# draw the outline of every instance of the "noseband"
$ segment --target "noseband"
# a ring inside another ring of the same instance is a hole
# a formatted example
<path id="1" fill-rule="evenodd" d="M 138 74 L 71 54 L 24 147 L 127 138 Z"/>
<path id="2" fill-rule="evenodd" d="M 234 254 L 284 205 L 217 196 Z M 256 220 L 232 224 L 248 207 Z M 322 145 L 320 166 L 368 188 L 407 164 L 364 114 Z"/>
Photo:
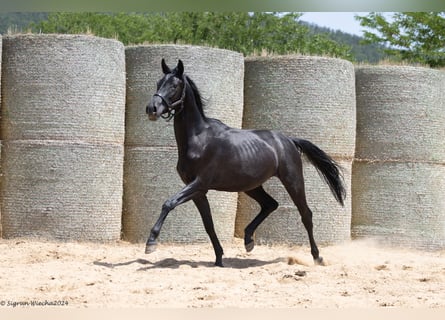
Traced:
<path id="1" fill-rule="evenodd" d="M 181 98 L 176 101 L 172 103 L 171 103 L 163 96 L 157 93 L 153 95 L 161 98 L 163 102 L 167 107 L 167 115 L 161 114 L 160 116 L 164 119 L 168 121 L 170 121 L 173 117 L 181 112 L 184 108 L 184 103 L 186 92 L 186 81 L 185 76 L 182 77 L 183 85 L 183 89 L 182 93 Z"/>

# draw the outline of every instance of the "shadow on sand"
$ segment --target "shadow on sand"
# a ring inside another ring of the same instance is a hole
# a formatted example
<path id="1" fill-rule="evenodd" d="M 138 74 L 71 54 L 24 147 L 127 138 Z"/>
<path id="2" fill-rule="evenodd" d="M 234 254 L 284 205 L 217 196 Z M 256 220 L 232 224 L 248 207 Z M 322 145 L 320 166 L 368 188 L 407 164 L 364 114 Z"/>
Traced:
<path id="1" fill-rule="evenodd" d="M 145 259 L 137 259 L 119 263 L 110 263 L 102 261 L 94 261 L 93 264 L 99 266 L 110 268 L 114 268 L 133 264 L 137 264 L 146 265 L 145 267 L 141 267 L 136 271 L 142 271 L 159 268 L 177 269 L 182 266 L 188 266 L 192 268 L 205 267 L 214 267 L 214 263 L 209 261 L 177 260 L 173 258 L 168 258 L 155 262 L 151 262 Z M 244 269 L 254 267 L 258 267 L 277 263 L 284 262 L 284 258 L 279 258 L 269 261 L 265 261 L 256 259 L 236 258 L 225 258 L 223 261 L 224 267 L 228 268 L 239 269 Z"/>

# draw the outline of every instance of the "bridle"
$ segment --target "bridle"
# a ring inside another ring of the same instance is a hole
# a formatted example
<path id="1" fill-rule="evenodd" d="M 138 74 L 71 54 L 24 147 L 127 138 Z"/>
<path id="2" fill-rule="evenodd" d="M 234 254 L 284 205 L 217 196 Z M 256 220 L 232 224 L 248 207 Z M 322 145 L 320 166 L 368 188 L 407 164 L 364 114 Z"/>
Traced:
<path id="1" fill-rule="evenodd" d="M 167 111 L 165 115 L 165 113 L 160 115 L 161 117 L 167 121 L 169 121 L 176 115 L 183 111 L 184 107 L 184 103 L 186 92 L 186 78 L 183 74 L 182 78 L 183 84 L 183 89 L 181 97 L 176 101 L 172 103 L 169 102 L 165 97 L 160 94 L 156 93 L 152 97 L 156 96 L 161 98 L 163 102 L 167 107 Z"/>

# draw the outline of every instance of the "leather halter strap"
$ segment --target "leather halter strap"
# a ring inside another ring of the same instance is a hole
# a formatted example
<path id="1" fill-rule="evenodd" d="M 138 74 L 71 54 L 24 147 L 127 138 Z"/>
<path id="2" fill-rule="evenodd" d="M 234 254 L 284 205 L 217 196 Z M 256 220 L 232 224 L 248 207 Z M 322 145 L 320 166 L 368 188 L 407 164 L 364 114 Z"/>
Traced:
<path id="1" fill-rule="evenodd" d="M 169 102 L 165 97 L 160 94 L 156 93 L 152 96 L 156 96 L 161 98 L 163 102 L 167 107 L 167 115 L 162 114 L 161 117 L 166 120 L 169 121 L 176 115 L 180 113 L 184 108 L 184 103 L 186 92 L 186 79 L 184 75 L 183 75 L 182 79 L 183 83 L 183 89 L 181 97 L 176 101 L 172 103 Z"/>

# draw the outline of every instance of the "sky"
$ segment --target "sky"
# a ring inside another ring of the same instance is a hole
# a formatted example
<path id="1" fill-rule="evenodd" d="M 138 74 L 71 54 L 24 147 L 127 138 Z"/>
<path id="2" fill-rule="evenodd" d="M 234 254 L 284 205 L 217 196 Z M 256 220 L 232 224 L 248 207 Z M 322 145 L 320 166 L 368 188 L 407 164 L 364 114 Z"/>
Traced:
<path id="1" fill-rule="evenodd" d="M 306 12 L 299 20 L 305 21 L 316 24 L 323 27 L 327 27 L 334 30 L 340 30 L 344 32 L 360 36 L 364 35 L 363 34 L 363 27 L 361 27 L 359 21 L 355 20 L 354 16 L 356 15 L 363 16 L 367 15 L 367 12 Z"/>

